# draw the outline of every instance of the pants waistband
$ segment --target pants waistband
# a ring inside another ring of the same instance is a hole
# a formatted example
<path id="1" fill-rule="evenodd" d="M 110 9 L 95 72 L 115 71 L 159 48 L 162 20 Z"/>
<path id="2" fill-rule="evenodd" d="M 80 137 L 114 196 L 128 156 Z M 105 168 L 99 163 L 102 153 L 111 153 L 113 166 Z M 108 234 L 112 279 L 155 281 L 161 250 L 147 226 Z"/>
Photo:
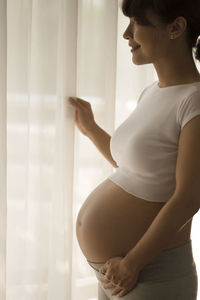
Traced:
<path id="1" fill-rule="evenodd" d="M 192 242 L 190 239 L 186 244 L 172 249 L 167 249 L 163 251 L 155 258 L 141 270 L 140 275 L 140 279 L 149 280 L 163 279 L 175 277 L 184 276 L 190 274 L 196 274 L 196 267 L 193 256 L 192 247 Z M 97 272 L 99 272 L 99 270 L 105 263 L 97 263 L 88 261 L 89 265 Z"/>

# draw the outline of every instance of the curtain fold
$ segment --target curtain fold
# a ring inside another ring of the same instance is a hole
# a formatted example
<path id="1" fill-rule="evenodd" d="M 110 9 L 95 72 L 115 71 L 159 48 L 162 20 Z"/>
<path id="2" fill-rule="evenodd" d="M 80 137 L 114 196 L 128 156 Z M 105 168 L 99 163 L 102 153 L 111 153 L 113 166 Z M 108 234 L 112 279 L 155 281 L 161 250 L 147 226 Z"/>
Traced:
<path id="1" fill-rule="evenodd" d="M 78 4 L 77 1 L 70 1 L 60 0 L 58 10 L 59 19 L 58 22 L 57 61 L 57 78 L 56 101 L 55 147 L 54 158 L 54 175 L 53 180 L 54 184 L 52 192 L 53 196 L 50 221 L 52 226 L 50 232 L 49 254 L 48 299 L 72 299 L 72 253 L 73 231 L 73 191 L 74 157 L 75 138 L 74 137 L 74 111 L 68 103 L 68 96 L 76 94 L 76 71 L 77 59 L 76 54 L 77 42 L 76 38 L 77 34 L 77 25 L 78 21 L 77 8 Z"/>
<path id="2" fill-rule="evenodd" d="M 125 120 L 134 108 L 138 98 L 143 89 L 157 78 L 152 65 L 136 66 L 132 63 L 128 41 L 123 40 L 123 34 L 128 24 L 128 19 L 123 16 L 120 8 L 121 0 L 8 0 L 0 0 L 0 66 L 0 187 L 0 300 L 78 300 L 97 300 L 97 282 L 94 272 L 89 266 L 79 247 L 76 237 L 76 220 L 80 207 L 94 188 L 113 172 L 113 168 L 99 152 L 91 141 L 77 130 L 74 120 L 74 109 L 68 102 L 68 97 L 73 96 L 82 98 L 91 103 L 96 122 L 111 135 L 116 127 Z M 198 221 L 192 229 L 198 231 Z M 197 251 L 199 246 L 197 241 L 196 246 Z"/>
<path id="3" fill-rule="evenodd" d="M 7 0 L 0 0 L 0 161 L 1 165 L 0 170 L 0 299 L 5 300 L 6 298 L 6 261 L 7 245 L 6 241 L 7 235 Z"/>

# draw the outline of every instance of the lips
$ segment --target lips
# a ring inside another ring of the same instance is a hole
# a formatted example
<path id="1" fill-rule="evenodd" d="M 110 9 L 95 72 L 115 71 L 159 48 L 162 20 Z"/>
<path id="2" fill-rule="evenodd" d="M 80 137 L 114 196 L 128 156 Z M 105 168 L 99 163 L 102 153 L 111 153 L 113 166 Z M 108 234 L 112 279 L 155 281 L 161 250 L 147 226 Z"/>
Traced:
<path id="1" fill-rule="evenodd" d="M 135 50 L 137 49 L 140 48 L 140 46 L 136 46 L 131 49 Z"/>
<path id="2" fill-rule="evenodd" d="M 135 50 L 141 46 L 139 45 L 133 45 L 129 44 L 130 47 L 134 50 Z"/>

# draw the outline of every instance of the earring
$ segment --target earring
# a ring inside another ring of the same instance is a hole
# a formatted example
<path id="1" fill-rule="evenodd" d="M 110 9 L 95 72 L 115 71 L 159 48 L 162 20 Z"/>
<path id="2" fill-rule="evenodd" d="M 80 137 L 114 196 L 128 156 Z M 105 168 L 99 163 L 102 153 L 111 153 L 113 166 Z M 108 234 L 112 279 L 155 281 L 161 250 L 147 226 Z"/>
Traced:
<path id="1" fill-rule="evenodd" d="M 175 34 L 171 34 L 170 37 L 170 39 L 174 39 L 175 38 Z"/>

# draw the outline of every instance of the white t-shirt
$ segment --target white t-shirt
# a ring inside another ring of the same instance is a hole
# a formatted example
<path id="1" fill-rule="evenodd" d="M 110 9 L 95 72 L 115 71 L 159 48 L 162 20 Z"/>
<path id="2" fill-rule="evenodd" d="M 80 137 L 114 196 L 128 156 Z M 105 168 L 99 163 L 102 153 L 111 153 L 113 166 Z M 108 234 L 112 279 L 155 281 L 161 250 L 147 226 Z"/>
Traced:
<path id="1" fill-rule="evenodd" d="M 174 193 L 176 185 L 176 165 L 178 150 L 179 137 L 182 129 L 188 121 L 200 114 L 200 82 L 172 86 L 161 88 L 158 85 L 158 80 L 143 90 L 138 100 L 136 108 L 129 116 L 114 132 L 111 138 L 110 145 L 111 154 L 119 167 L 108 178 L 118 185 L 127 192 L 137 197 L 142 198 L 148 201 L 159 202 L 167 202 Z"/>

